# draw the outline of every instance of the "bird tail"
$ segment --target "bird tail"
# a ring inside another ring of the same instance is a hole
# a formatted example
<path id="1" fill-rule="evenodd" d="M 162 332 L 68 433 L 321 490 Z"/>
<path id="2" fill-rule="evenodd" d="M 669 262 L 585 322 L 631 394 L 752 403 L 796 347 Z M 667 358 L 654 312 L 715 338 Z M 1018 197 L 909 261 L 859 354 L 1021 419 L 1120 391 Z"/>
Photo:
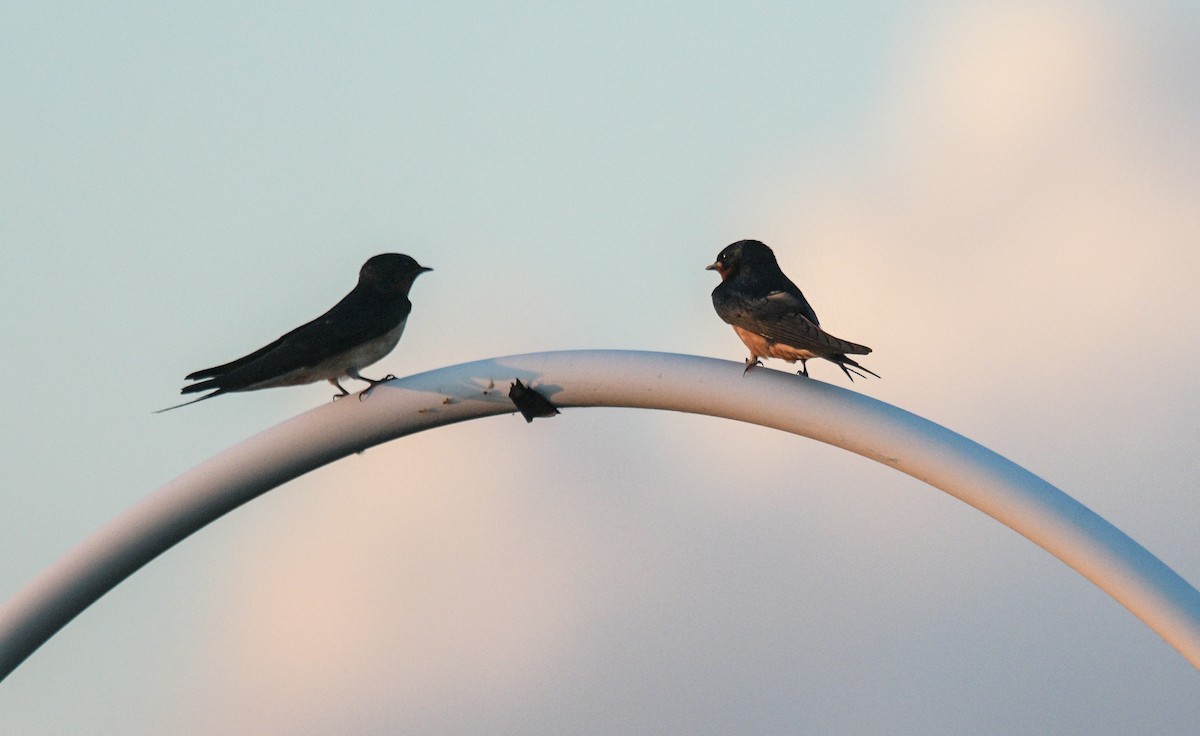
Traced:
<path id="1" fill-rule="evenodd" d="M 225 387 L 221 385 L 221 378 L 212 378 L 185 386 L 181 390 L 180 394 L 187 394 L 205 391 L 216 388 L 219 392 L 225 390 Z M 184 380 L 193 380 L 191 376 Z"/>
<path id="2" fill-rule="evenodd" d="M 154 411 L 153 413 L 158 414 L 209 399 L 224 393 L 224 390 L 218 390 L 213 392 L 180 404 Z M 189 393 L 188 389 L 196 388 L 193 386 L 189 386 L 182 390 L 181 393 Z"/>
<path id="3" fill-rule="evenodd" d="M 867 373 L 877 378 L 881 378 L 878 374 L 863 366 L 856 361 L 844 354 L 833 355 L 828 356 L 828 360 L 836 363 L 853 383 L 854 374 L 865 379 Z"/>

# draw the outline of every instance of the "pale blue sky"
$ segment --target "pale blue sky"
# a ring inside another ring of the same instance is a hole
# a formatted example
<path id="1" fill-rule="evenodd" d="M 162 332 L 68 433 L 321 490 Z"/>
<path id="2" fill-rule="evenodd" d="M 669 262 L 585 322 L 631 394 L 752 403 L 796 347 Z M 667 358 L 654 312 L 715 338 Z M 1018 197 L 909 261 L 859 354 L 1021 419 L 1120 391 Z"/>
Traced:
<path id="1" fill-rule="evenodd" d="M 658 349 L 742 360 L 743 346 L 711 310 L 709 261 L 729 241 L 754 236 L 771 244 L 832 332 L 876 348 L 867 364 L 885 378 L 852 387 L 945 424 L 1026 466 L 1110 519 L 1194 583 L 1200 582 L 1196 361 L 1200 360 L 1200 51 L 1200 11 L 1193 2 L 978 2 L 948 10 L 938 3 L 564 4 L 310 5 L 44 3 L 0 8 L 0 338 L 11 348 L 0 374 L 7 391 L 0 472 L 0 597 L 6 597 L 94 529 L 172 477 L 240 439 L 330 399 L 325 385 L 227 397 L 164 415 L 187 372 L 242 355 L 334 304 L 370 254 L 400 250 L 437 269 L 416 283 L 407 335 L 375 372 L 403 374 L 500 354 L 575 348 Z M 405 439 L 329 467 L 248 505 L 169 552 L 79 617 L 0 686 L 0 732 L 25 734 L 392 733 L 1193 733 L 1200 720 L 1200 674 L 1123 608 L 1025 539 L 908 477 L 807 440 L 716 420 L 630 411 L 570 410 L 551 422 L 499 417 Z M 833 366 L 813 365 L 815 379 L 845 383 Z"/>

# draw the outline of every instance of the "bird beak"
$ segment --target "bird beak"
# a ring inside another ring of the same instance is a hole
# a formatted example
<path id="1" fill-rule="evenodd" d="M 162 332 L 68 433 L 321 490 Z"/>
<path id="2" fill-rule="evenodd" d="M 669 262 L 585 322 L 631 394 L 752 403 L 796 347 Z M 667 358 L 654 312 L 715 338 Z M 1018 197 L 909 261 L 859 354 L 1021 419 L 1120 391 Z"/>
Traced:
<path id="1" fill-rule="evenodd" d="M 715 262 L 705 267 L 705 270 L 713 270 L 721 272 L 721 267 L 719 262 Z"/>
<path id="2" fill-rule="evenodd" d="M 419 272 L 424 273 L 422 272 L 427 272 L 435 270 L 434 269 L 430 267 L 420 267 L 420 268 Z"/>

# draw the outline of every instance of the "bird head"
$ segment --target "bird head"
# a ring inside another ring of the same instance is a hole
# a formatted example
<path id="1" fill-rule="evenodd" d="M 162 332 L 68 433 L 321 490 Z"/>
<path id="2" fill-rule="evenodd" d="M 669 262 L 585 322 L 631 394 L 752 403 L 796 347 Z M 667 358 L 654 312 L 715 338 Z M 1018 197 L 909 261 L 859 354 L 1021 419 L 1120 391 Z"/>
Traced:
<path id="1" fill-rule="evenodd" d="M 407 255 L 394 253 L 387 253 L 374 256 L 367 261 L 360 270 L 359 283 L 383 290 L 407 292 L 418 275 L 434 269 L 422 266 L 414 259 Z"/>
<path id="2" fill-rule="evenodd" d="M 762 263 L 768 263 L 777 265 L 775 257 L 770 248 L 760 241 L 754 240 L 741 240 L 727 246 L 719 253 L 715 262 L 706 267 L 706 270 L 715 270 L 721 277 L 723 281 L 733 277 L 743 265 Z"/>

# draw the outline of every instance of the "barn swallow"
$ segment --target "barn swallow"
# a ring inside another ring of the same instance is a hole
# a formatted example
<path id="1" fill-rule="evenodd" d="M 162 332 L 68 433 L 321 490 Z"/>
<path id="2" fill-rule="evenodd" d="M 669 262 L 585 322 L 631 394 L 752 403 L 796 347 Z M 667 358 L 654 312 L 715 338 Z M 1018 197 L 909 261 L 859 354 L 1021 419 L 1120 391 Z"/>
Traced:
<path id="1" fill-rule="evenodd" d="M 821 328 L 817 316 L 800 290 L 781 270 L 771 249 L 760 241 L 742 240 L 729 245 L 720 252 L 715 262 L 705 268 L 717 271 L 723 281 L 711 292 L 714 308 L 723 321 L 731 325 L 750 351 L 744 372 L 761 363 L 759 358 L 778 358 L 792 363 L 801 361 L 801 373 L 807 377 L 807 359 L 823 358 L 837 364 L 853 382 L 855 374 L 865 378 L 864 373 L 880 377 L 848 356 L 870 354 L 871 348 L 834 337 Z"/>
<path id="2" fill-rule="evenodd" d="M 372 387 L 395 377 L 391 376 L 376 380 L 362 376 L 359 371 L 383 358 L 394 349 L 400 339 L 412 307 L 408 294 L 417 276 L 432 269 L 420 265 L 408 255 L 388 253 L 372 257 L 361 267 L 357 286 L 325 314 L 287 333 L 268 345 L 232 362 L 190 373 L 185 379 L 200 381 L 183 387 L 181 393 L 186 394 L 216 389 L 202 397 L 160 411 L 177 408 L 226 393 L 305 384 L 326 380 L 339 390 L 337 398 L 350 393 L 338 382 L 343 376 L 366 382 Z"/>

